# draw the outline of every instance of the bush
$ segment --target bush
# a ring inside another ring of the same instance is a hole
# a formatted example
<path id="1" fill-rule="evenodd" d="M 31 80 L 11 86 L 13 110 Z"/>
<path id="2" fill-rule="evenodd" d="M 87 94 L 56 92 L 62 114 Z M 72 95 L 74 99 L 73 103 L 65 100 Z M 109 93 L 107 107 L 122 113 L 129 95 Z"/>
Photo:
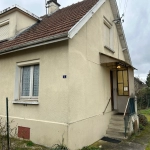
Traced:
<path id="1" fill-rule="evenodd" d="M 0 148 L 3 150 L 7 150 L 7 126 L 5 120 L 4 122 L 2 118 L 0 118 Z M 10 129 L 10 124 L 11 124 L 15 121 L 11 120 L 13 121 L 9 122 L 9 138 L 10 136 L 9 141 L 9 146 L 11 150 L 15 150 L 16 145 L 15 144 L 14 142 L 13 144 L 13 138 L 15 138 L 17 134 L 17 127 L 11 128 Z"/>
<path id="2" fill-rule="evenodd" d="M 138 115 L 139 117 L 139 126 L 140 130 L 144 130 L 145 126 L 148 125 L 148 121 L 146 117 L 144 115 L 140 114 Z"/>

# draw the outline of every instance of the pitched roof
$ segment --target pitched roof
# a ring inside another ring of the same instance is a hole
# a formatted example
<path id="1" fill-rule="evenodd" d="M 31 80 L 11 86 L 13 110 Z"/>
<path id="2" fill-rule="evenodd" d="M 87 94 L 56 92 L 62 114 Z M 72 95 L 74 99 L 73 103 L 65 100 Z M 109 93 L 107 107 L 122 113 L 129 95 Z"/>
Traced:
<path id="1" fill-rule="evenodd" d="M 52 36 L 56 36 L 60 34 L 66 36 L 66 34 L 82 17 L 100 0 L 83 0 L 83 1 L 61 9 L 49 16 L 43 16 L 41 21 L 40 21 L 22 33 L 15 38 L 11 40 L 1 42 L 0 45 L 0 52 L 4 51 L 4 50 L 9 48 L 13 49 L 13 48 L 18 46 L 19 45 L 23 45 L 23 44 L 45 38 L 45 39 Z"/>

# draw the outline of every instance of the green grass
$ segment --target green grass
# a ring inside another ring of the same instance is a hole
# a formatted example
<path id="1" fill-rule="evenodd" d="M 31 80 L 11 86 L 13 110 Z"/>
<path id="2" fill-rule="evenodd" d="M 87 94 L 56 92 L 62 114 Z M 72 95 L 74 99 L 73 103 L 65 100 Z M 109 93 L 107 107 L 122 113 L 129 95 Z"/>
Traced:
<path id="1" fill-rule="evenodd" d="M 147 117 L 149 123 L 150 121 L 150 109 L 143 109 L 145 110 L 140 110 L 139 112 Z"/>
<path id="2" fill-rule="evenodd" d="M 149 124 L 147 127 L 145 127 L 144 131 L 141 132 L 140 137 L 150 133 L 150 109 L 143 109 L 145 110 L 140 110 L 139 112 L 144 115 L 145 115 L 148 120 Z M 150 150 L 150 140 L 146 148 L 146 150 Z"/>
<path id="3" fill-rule="evenodd" d="M 150 150 L 150 143 L 149 143 L 146 148 L 145 150 Z"/>

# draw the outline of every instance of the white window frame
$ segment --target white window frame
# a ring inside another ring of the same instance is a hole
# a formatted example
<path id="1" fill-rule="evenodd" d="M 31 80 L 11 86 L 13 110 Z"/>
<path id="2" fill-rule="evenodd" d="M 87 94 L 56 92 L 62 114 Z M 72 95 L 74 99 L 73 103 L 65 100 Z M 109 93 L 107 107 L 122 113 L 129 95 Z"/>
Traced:
<path id="1" fill-rule="evenodd" d="M 38 96 L 34 96 L 32 95 L 33 93 L 33 78 L 34 65 L 39 65 L 40 64 L 35 64 L 31 66 L 32 65 L 26 65 L 30 67 L 30 85 L 29 96 L 22 96 L 22 82 L 23 68 L 25 66 L 21 67 L 21 71 L 20 82 L 20 99 L 30 99 L 28 100 L 33 99 L 38 99 Z"/>
<path id="2" fill-rule="evenodd" d="M 39 65 L 39 83 L 40 81 L 40 59 L 35 59 L 37 60 L 30 60 L 21 62 L 17 62 L 16 65 L 16 73 L 15 84 L 14 95 L 14 99 L 13 104 L 30 104 L 37 105 L 39 104 L 38 100 L 39 96 L 39 93 L 38 96 L 31 96 L 32 94 L 31 92 L 33 91 L 33 85 L 31 86 L 30 84 L 30 88 L 32 88 L 32 91 L 30 89 L 30 96 L 25 96 L 21 96 L 22 92 L 22 75 L 23 67 L 26 66 L 32 66 L 32 70 L 31 68 L 32 71 L 30 71 L 30 75 L 31 77 L 31 72 L 33 72 L 34 65 Z M 33 83 L 33 76 L 31 80 L 32 80 L 30 83 L 31 84 Z"/>

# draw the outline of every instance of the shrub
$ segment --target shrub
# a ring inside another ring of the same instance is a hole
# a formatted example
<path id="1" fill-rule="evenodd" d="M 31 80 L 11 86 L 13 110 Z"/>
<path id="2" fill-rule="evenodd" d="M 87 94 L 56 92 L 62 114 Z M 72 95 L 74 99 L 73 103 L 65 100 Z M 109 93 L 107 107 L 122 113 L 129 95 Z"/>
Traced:
<path id="1" fill-rule="evenodd" d="M 49 150 L 70 150 L 63 144 L 56 144 Z"/>
<path id="2" fill-rule="evenodd" d="M 143 127 L 144 126 L 148 125 L 148 121 L 146 117 L 142 114 L 137 115 L 139 116 L 139 125 L 140 123 Z"/>

